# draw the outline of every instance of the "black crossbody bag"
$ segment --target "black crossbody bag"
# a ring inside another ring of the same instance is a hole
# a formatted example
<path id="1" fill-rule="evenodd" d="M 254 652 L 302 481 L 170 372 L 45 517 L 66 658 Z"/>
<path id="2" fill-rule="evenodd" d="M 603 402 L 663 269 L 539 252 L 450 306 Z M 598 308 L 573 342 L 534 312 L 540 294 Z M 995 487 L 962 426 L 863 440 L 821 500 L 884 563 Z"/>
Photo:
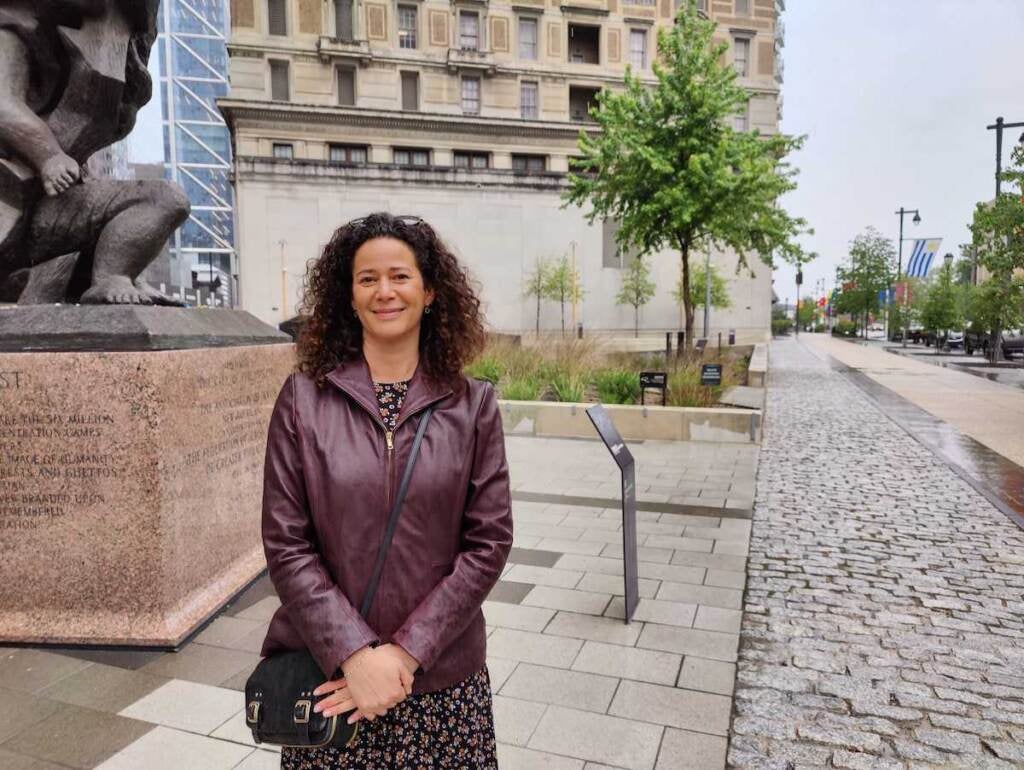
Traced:
<path id="1" fill-rule="evenodd" d="M 330 678 L 320 668 L 308 650 L 276 654 L 262 659 L 248 679 L 245 687 L 246 721 L 256 742 L 288 747 L 309 748 L 331 747 L 340 749 L 350 746 L 358 734 L 359 722 L 349 725 L 347 720 L 354 710 L 330 717 L 314 712 L 313 708 L 318 700 L 313 691 Z M 411 451 L 377 556 L 376 564 L 360 609 L 360 616 L 366 618 L 374 597 L 424 434 L 434 408 L 429 406 L 420 420 Z"/>

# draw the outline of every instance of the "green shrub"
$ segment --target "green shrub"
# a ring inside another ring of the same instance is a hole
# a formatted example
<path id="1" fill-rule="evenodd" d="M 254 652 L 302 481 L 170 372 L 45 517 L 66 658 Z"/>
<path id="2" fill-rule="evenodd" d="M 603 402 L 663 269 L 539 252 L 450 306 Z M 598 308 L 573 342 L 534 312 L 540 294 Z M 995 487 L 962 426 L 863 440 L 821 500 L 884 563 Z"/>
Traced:
<path id="1" fill-rule="evenodd" d="M 550 385 L 554 396 L 554 400 L 561 402 L 570 402 L 577 403 L 583 401 L 585 385 L 584 381 L 578 376 L 559 371 L 550 380 Z"/>
<path id="2" fill-rule="evenodd" d="M 785 335 L 789 333 L 794 323 L 789 318 L 783 318 L 781 319 L 772 319 L 771 326 L 773 336 Z"/>
<path id="3" fill-rule="evenodd" d="M 481 380 L 487 381 L 495 385 L 498 383 L 504 373 L 505 368 L 503 364 L 499 359 L 489 356 L 482 356 L 466 367 L 464 372 L 469 376 Z"/>
<path id="4" fill-rule="evenodd" d="M 607 404 L 635 404 L 640 394 L 639 373 L 624 369 L 613 369 L 611 370 L 600 370 L 594 373 L 594 378 L 599 400 Z"/>
<path id="5" fill-rule="evenodd" d="M 855 322 L 847 320 L 840 320 L 835 323 L 832 332 L 833 336 L 846 337 L 856 337 L 858 329 Z"/>
<path id="6" fill-rule="evenodd" d="M 543 381 L 533 377 L 524 376 L 520 377 L 511 378 L 505 382 L 501 389 L 501 397 L 508 400 L 531 401 L 539 400 L 543 387 Z"/>

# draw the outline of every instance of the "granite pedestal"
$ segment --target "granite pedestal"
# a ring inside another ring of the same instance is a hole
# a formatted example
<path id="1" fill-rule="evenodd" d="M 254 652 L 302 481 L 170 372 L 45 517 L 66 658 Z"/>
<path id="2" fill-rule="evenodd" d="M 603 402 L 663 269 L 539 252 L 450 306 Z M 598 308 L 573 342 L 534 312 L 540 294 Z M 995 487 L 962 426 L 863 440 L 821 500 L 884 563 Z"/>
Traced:
<path id="1" fill-rule="evenodd" d="M 265 568 L 260 535 L 260 507 L 266 430 L 274 400 L 295 359 L 289 337 L 238 311 L 127 307 L 102 308 L 0 308 L 0 642 L 158 646 L 175 647 Z M 13 352 L 32 315 L 46 309 L 82 316 L 73 333 L 54 328 L 40 337 L 47 351 Z M 99 328 L 85 347 L 107 344 L 115 351 L 82 350 L 81 330 L 97 327 L 95 311 L 102 311 L 109 343 Z M 234 329 L 229 346 L 217 347 L 218 328 Z M 134 342 L 126 346 L 123 331 L 134 328 Z"/>

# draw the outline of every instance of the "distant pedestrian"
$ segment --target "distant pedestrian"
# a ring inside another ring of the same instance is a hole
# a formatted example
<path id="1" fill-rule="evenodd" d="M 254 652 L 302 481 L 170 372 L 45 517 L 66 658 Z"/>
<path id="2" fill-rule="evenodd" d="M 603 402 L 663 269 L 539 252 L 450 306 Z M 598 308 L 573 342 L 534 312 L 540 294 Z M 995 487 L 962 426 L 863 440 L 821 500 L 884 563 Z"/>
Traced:
<path id="1" fill-rule="evenodd" d="M 279 394 L 270 424 L 264 480 L 263 539 L 272 582 L 283 602 L 271 622 L 261 654 L 308 649 L 326 675 L 316 709 L 329 716 L 353 710 L 359 728 L 350 748 L 282 749 L 282 770 L 319 770 L 405 768 L 497 768 L 496 751 L 482 603 L 500 575 L 513 542 L 509 482 L 500 414 L 492 385 L 464 377 L 462 367 L 483 348 L 485 337 L 479 304 L 463 268 L 429 225 L 420 218 L 376 213 L 341 226 L 309 270 L 303 310 L 306 319 L 297 343 L 299 364 Z M 358 612 L 420 420 L 428 407 L 433 407 L 373 603 L 365 620 Z"/>

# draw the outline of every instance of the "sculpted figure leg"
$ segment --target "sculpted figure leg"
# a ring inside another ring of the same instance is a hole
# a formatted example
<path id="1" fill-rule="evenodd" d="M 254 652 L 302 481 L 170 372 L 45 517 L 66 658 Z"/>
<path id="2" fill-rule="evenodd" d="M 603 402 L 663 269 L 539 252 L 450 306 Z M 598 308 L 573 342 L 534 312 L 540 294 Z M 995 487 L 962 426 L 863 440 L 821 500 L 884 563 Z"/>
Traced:
<path id="1" fill-rule="evenodd" d="M 37 205 L 27 238 L 28 248 L 32 263 L 94 245 L 90 284 L 78 301 L 88 303 L 177 304 L 137 278 L 156 256 L 174 230 L 184 222 L 189 212 L 189 203 L 182 189 L 163 181 L 135 181 L 95 180 L 76 185 L 57 198 L 46 198 Z"/>

